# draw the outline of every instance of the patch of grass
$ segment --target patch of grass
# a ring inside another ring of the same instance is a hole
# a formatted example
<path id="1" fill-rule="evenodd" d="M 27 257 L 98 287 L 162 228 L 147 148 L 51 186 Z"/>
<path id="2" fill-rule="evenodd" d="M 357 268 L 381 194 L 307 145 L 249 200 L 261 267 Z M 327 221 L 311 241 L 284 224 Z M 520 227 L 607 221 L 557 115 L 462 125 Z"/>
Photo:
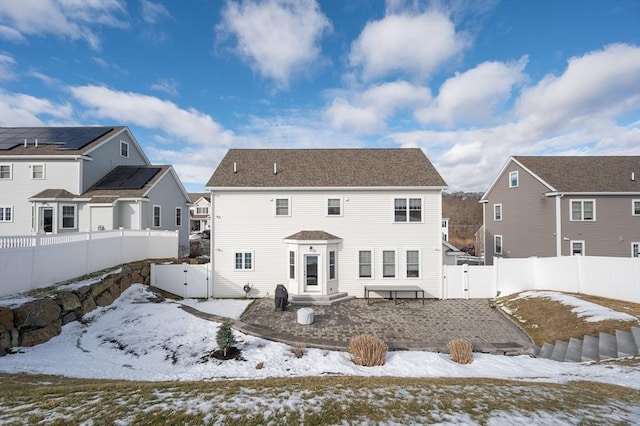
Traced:
<path id="1" fill-rule="evenodd" d="M 608 423 L 633 423 L 640 409 L 640 391 L 608 384 L 585 382 L 572 382 L 559 384 L 475 378 L 453 379 L 350 377 L 322 377 L 272 378 L 267 380 L 198 382 L 134 382 L 111 380 L 85 380 L 43 376 L 0 374 L 3 386 L 0 390 L 0 424 L 7 424 L 70 424 L 89 423 L 98 419 L 100 424 L 123 422 L 130 424 L 213 424 L 237 425 L 258 424 L 289 424 L 464 423 L 475 422 L 483 424 L 493 419 L 505 421 L 505 415 L 517 416 L 520 422 L 548 422 L 597 424 Z"/>
<path id="2" fill-rule="evenodd" d="M 571 337 L 580 338 L 586 335 L 598 336 L 600 332 L 609 333 L 615 333 L 615 330 L 629 331 L 633 325 L 639 327 L 640 321 L 630 321 L 610 320 L 590 322 L 572 312 L 572 307 L 544 297 L 531 297 L 518 299 L 519 294 L 506 296 L 498 299 L 498 305 L 506 308 L 509 314 L 529 335 L 537 346 L 541 346 L 546 342 L 552 343 L 558 340 L 568 341 Z M 640 319 L 640 304 L 591 296 L 571 294 L 575 297 L 635 316 Z"/>

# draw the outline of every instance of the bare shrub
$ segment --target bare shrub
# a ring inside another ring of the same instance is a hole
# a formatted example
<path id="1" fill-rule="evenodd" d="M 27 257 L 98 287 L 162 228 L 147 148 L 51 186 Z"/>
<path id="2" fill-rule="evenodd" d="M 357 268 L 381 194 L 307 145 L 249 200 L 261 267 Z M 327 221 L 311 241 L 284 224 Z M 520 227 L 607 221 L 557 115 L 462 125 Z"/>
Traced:
<path id="1" fill-rule="evenodd" d="M 303 345 L 297 345 L 290 348 L 291 353 L 297 358 L 302 358 L 306 353 L 306 347 Z"/>
<path id="2" fill-rule="evenodd" d="M 262 362 L 258 362 L 255 367 L 258 370 L 262 369 L 263 367 L 264 369 L 264 362 L 260 361 Z"/>
<path id="3" fill-rule="evenodd" d="M 473 348 L 472 343 L 466 340 L 462 339 L 455 339 L 447 342 L 447 347 L 449 350 L 451 355 L 451 359 L 455 362 L 461 364 L 470 364 L 473 360 Z"/>
<path id="4" fill-rule="evenodd" d="M 350 353 L 352 362 L 358 365 L 365 366 L 380 366 L 384 365 L 388 348 L 384 341 L 374 336 L 368 335 L 361 335 L 353 338 L 348 347 L 348 352 Z"/>

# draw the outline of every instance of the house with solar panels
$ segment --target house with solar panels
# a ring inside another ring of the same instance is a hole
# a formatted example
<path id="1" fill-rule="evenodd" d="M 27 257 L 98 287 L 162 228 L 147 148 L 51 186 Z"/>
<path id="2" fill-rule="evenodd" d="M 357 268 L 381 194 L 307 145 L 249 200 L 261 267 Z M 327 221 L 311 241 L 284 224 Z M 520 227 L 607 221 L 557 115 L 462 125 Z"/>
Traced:
<path id="1" fill-rule="evenodd" d="M 180 230 L 180 245 L 188 248 L 189 218 L 189 197 L 171 165 L 152 165 L 127 126 L 112 127 L 42 127 L 0 128 L 0 235 L 27 235 L 33 233 L 48 233 L 55 234 L 120 229 Z"/>

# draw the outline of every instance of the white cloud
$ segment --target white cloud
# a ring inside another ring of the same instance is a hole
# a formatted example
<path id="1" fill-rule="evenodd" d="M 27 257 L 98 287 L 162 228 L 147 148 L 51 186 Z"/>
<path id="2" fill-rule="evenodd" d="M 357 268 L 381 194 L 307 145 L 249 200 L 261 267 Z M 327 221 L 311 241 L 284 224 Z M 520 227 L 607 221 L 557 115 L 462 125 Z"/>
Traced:
<path id="1" fill-rule="evenodd" d="M 338 96 L 327 109 L 325 114 L 334 128 L 341 130 L 353 131 L 358 134 L 367 135 L 378 133 L 386 129 L 386 121 L 400 109 L 411 109 L 428 104 L 431 100 L 431 94 L 428 88 L 414 85 L 405 81 L 396 81 L 373 86 L 360 94 L 351 94 L 351 101 Z"/>
<path id="2" fill-rule="evenodd" d="M 50 34 L 74 40 L 84 39 L 94 50 L 100 47 L 100 40 L 94 29 L 99 26 L 122 28 L 127 25 L 123 18 L 126 14 L 126 5 L 119 0 L 38 0 L 36 1 L 0 1 L 0 27 L 5 28 L 0 31 L 0 36 L 13 41 L 23 40 L 32 35 L 45 36 Z"/>
<path id="3" fill-rule="evenodd" d="M 232 132 L 226 130 L 209 116 L 192 108 L 183 109 L 171 102 L 154 97 L 137 93 L 119 91 L 101 86 L 88 85 L 69 88 L 75 99 L 83 105 L 85 114 L 94 117 L 113 120 L 119 123 L 129 123 L 150 129 L 157 129 L 167 134 L 177 138 L 182 142 L 205 145 L 228 146 L 233 138 Z"/>
<path id="4" fill-rule="evenodd" d="M 640 105 L 640 47 L 620 44 L 606 46 L 603 50 L 588 53 L 580 57 L 571 58 L 567 68 L 561 76 L 548 75 L 536 85 L 523 91 L 516 105 L 516 111 L 521 119 L 529 121 L 530 125 L 538 128 L 540 132 L 548 132 L 560 129 L 583 117 L 602 115 L 612 117 L 630 111 L 637 110 Z"/>
<path id="5" fill-rule="evenodd" d="M 154 90 L 166 93 L 172 96 L 178 96 L 178 82 L 172 79 L 159 79 L 154 82 L 150 87 Z"/>
<path id="6" fill-rule="evenodd" d="M 167 9 L 164 5 L 152 2 L 148 0 L 142 0 L 142 18 L 146 23 L 151 24 L 155 24 L 162 20 L 166 18 L 171 18 L 171 15 Z"/>
<path id="7" fill-rule="evenodd" d="M 323 34 L 331 29 L 331 23 L 320 10 L 315 0 L 269 0 L 263 1 L 245 0 L 240 3 L 228 2 L 223 12 L 223 21 L 216 27 L 221 40 L 231 35 L 236 39 L 235 52 L 264 78 L 273 80 L 279 90 L 287 87 L 293 75 L 308 72 L 308 66 L 317 60 L 320 55 L 319 41 Z"/>
<path id="8" fill-rule="evenodd" d="M 460 124 L 477 124 L 492 121 L 495 110 L 501 105 L 510 99 L 514 86 L 526 80 L 523 71 L 527 62 L 526 56 L 517 62 L 508 63 L 494 62 L 485 62 L 472 69 L 456 75 L 446 80 L 440 88 L 438 96 L 432 105 L 416 112 L 416 118 L 423 123 L 439 123 L 449 126 Z"/>
<path id="9" fill-rule="evenodd" d="M 54 103 L 49 100 L 35 97 L 30 95 L 22 94 L 13 94 L 0 91 L 0 126 L 14 127 L 27 126 L 40 126 L 45 125 L 44 120 L 49 119 L 49 124 L 58 123 L 68 123 L 72 120 L 73 110 L 71 105 L 67 103 Z"/>
<path id="10" fill-rule="evenodd" d="M 413 77 L 424 79 L 430 76 L 441 66 L 461 53 L 469 44 L 466 35 L 456 32 L 454 23 L 442 12 L 431 10 L 415 15 L 407 14 L 389 14 L 381 20 L 368 23 L 358 38 L 352 43 L 349 61 L 352 66 L 361 68 L 363 81 L 369 81 L 397 72 Z"/>
<path id="11" fill-rule="evenodd" d="M 0 52 L 0 80 L 13 80 L 17 79 L 17 75 L 13 71 L 12 69 L 16 63 L 15 58 L 8 53 L 4 52 Z"/>

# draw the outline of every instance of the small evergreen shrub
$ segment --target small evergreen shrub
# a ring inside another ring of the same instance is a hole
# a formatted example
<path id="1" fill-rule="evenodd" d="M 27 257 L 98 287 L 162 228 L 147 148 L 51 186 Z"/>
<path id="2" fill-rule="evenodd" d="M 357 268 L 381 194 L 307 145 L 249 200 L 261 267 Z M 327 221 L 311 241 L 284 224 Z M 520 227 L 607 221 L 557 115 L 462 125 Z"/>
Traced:
<path id="1" fill-rule="evenodd" d="M 223 352 L 223 356 L 227 357 L 227 352 L 229 348 L 233 347 L 237 342 L 233 334 L 233 332 L 228 322 L 220 325 L 216 335 L 216 341 L 219 347 Z"/>
<path id="2" fill-rule="evenodd" d="M 449 350 L 451 355 L 451 359 L 455 362 L 461 364 L 470 364 L 473 360 L 473 348 L 472 343 L 466 340 L 462 339 L 455 339 L 447 342 L 447 347 Z"/>
<path id="3" fill-rule="evenodd" d="M 374 336 L 368 335 L 360 335 L 352 339 L 348 347 L 348 352 L 350 353 L 352 362 L 358 365 L 365 366 L 380 366 L 384 365 L 388 348 L 384 341 Z"/>

